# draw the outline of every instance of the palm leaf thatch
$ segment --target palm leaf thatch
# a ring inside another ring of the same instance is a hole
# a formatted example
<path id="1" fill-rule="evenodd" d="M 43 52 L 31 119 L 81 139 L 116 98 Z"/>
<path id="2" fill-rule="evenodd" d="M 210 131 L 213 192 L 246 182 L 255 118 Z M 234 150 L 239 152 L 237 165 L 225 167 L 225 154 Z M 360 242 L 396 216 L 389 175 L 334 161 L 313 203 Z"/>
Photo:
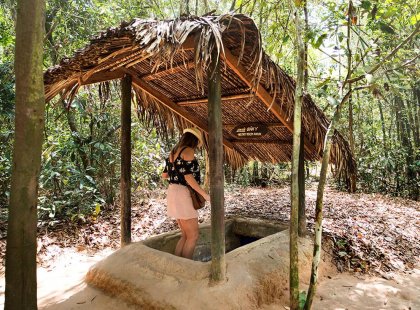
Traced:
<path id="1" fill-rule="evenodd" d="M 76 52 L 72 58 L 63 59 L 60 64 L 47 70 L 44 75 L 46 99 L 50 100 L 59 93 L 71 101 L 81 86 L 118 79 L 127 74 L 132 76 L 139 117 L 158 130 L 164 136 L 195 125 L 207 135 L 207 72 L 211 59 L 212 51 L 216 49 L 222 69 L 222 113 L 225 160 L 236 169 L 251 159 L 273 163 L 290 161 L 292 154 L 292 139 L 295 81 L 270 59 L 263 50 L 260 33 L 252 19 L 242 14 L 225 14 L 218 16 L 188 17 L 162 21 L 137 19 L 100 33 L 84 48 Z M 325 134 L 330 122 L 308 94 L 304 96 L 302 123 L 305 143 L 305 159 L 313 161 L 321 158 Z M 347 142 L 336 130 L 333 140 L 331 161 L 335 166 L 336 176 L 348 181 L 355 175 L 356 164 Z M 231 131 L 237 124 L 265 124 L 269 131 L 263 138 L 240 139 Z"/>

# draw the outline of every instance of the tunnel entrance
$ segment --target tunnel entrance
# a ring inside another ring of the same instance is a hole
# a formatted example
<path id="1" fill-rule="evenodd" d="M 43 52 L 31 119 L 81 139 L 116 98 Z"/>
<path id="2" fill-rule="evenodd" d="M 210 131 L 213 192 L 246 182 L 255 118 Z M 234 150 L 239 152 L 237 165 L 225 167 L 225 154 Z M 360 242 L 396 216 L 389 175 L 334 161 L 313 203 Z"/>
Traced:
<path id="1" fill-rule="evenodd" d="M 259 220 L 247 218 L 234 218 L 225 220 L 225 244 L 226 254 L 236 249 L 276 233 L 287 229 L 288 228 L 287 224 L 275 222 L 267 220 Z M 209 224 L 200 225 L 199 237 L 192 260 L 206 262 L 211 260 L 211 228 Z M 153 237 L 142 242 L 147 246 L 152 248 L 158 250 L 173 254 L 177 243 L 180 237 L 180 232 L 173 233 L 167 233 Z"/>

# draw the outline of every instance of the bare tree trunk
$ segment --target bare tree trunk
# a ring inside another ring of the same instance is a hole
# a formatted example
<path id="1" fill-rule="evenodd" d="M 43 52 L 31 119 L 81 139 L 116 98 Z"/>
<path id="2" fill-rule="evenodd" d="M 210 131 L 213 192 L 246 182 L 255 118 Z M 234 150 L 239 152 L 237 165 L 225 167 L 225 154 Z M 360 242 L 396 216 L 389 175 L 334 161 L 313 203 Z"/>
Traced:
<path id="1" fill-rule="evenodd" d="M 304 135 L 302 133 L 301 138 L 301 144 L 299 156 L 299 167 L 298 176 L 299 182 L 298 180 L 299 186 L 299 200 L 298 223 L 298 233 L 299 237 L 305 236 L 307 232 L 306 227 L 306 218 L 305 195 L 305 172 L 304 149 L 304 138 L 303 140 Z"/>
<path id="2" fill-rule="evenodd" d="M 340 109 L 344 104 L 352 95 L 352 88 L 349 86 L 349 91 L 343 96 L 341 101 L 336 108 L 333 118 L 329 126 L 325 136 L 320 177 L 318 185 L 315 215 L 315 228 L 314 247 L 310 283 L 304 307 L 305 310 L 310 310 L 317 287 L 318 273 L 321 252 L 322 232 L 322 223 L 323 197 L 325 186 L 332 142 L 332 138 L 334 134 L 334 128 L 340 117 Z M 352 71 L 351 65 L 352 63 L 352 55 L 350 47 L 351 21 L 350 15 L 353 9 L 352 0 L 349 0 L 348 5 L 349 18 L 347 28 L 347 35 L 348 63 L 347 74 L 343 84 L 343 88 L 351 77 Z M 341 93 L 344 91 L 341 88 Z"/>
<path id="3" fill-rule="evenodd" d="M 353 107 L 352 96 L 350 96 L 348 104 L 349 104 L 349 118 L 348 122 L 349 130 L 349 143 L 351 151 L 354 157 L 354 155 L 355 147 L 353 125 Z"/>
<path id="4" fill-rule="evenodd" d="M 121 246 L 131 243 L 131 94 L 132 80 L 130 76 L 125 76 L 121 82 L 121 96 L 122 100 L 121 109 L 121 177 L 120 181 L 121 205 Z"/>
<path id="5" fill-rule="evenodd" d="M 379 99 L 377 100 L 380 113 L 381 125 L 383 136 L 383 140 L 384 152 L 385 158 L 389 159 L 388 158 L 388 154 L 387 141 L 385 123 L 384 116 L 381 102 Z M 386 189 L 387 185 L 387 179 L 390 174 L 389 167 L 388 163 L 387 165 L 386 168 L 387 169 L 382 171 L 382 176 L 384 189 Z"/>
<path id="6" fill-rule="evenodd" d="M 45 103 L 43 77 L 43 46 L 45 2 L 41 0 L 17 0 L 17 9 L 16 40 L 15 56 L 16 98 L 15 137 L 13 152 L 13 165 L 11 183 L 11 191 L 8 222 L 6 253 L 6 277 L 5 310 L 26 310 L 37 309 L 36 251 L 38 179 L 40 170 L 43 136 Z"/>
<path id="7" fill-rule="evenodd" d="M 302 39 L 302 33 L 300 17 L 301 12 L 301 8 L 297 7 L 295 11 L 296 41 L 298 49 L 296 61 L 297 63 L 297 80 L 295 93 L 294 112 L 293 139 L 292 177 L 291 204 L 290 229 L 290 275 L 289 279 L 290 297 L 290 307 L 292 310 L 299 309 L 299 282 L 298 259 L 298 223 L 299 201 L 299 163 L 300 151 L 303 146 L 301 143 L 301 121 L 302 113 L 301 113 L 303 97 L 304 77 L 304 57 L 305 53 L 304 46 Z"/>
<path id="8" fill-rule="evenodd" d="M 302 130 L 301 137 L 301 144 L 299 156 L 299 170 L 298 174 L 299 192 L 299 200 L 298 223 L 298 234 L 301 238 L 306 235 L 306 223 L 305 190 L 305 160 L 304 155 L 305 153 L 303 145 L 304 143 L 304 134 Z M 304 8 L 303 6 L 304 14 L 304 21 L 305 23 L 304 32 L 301 37 L 305 38 L 303 43 L 304 45 L 304 65 L 303 76 L 304 74 L 303 83 L 303 93 L 306 94 L 308 85 L 308 65 L 308 45 L 306 37 L 306 33 L 308 33 L 309 27 L 308 18 L 307 1 L 304 1 Z"/>
<path id="9" fill-rule="evenodd" d="M 180 3 L 180 12 L 179 14 L 180 16 L 185 15 L 190 15 L 189 2 L 189 0 L 181 0 Z"/>
<path id="10" fill-rule="evenodd" d="M 259 173 L 258 172 L 258 161 L 254 160 L 256 161 L 253 161 L 253 169 L 252 178 L 252 182 L 254 185 L 258 184 Z"/>
<path id="11" fill-rule="evenodd" d="M 233 11 L 235 9 L 236 1 L 237 0 L 232 0 L 231 7 L 230 6 L 230 11 Z"/>
<path id="12" fill-rule="evenodd" d="M 417 150 L 420 146 L 420 82 L 416 82 L 413 87 L 413 91 L 414 103 L 413 102 L 414 109 L 413 113 L 414 115 L 415 131 L 415 135 L 417 138 L 415 139 L 416 143 Z"/>
<path id="13" fill-rule="evenodd" d="M 414 153 L 411 136 L 411 132 L 410 127 L 413 127 L 410 122 L 410 119 L 408 115 L 408 109 L 401 97 L 397 97 L 398 106 L 400 111 L 402 120 L 401 125 L 401 139 L 402 145 L 406 153 L 405 155 L 406 163 L 406 172 L 407 184 L 408 190 L 412 199 L 419 200 L 419 189 L 416 183 L 416 172 L 414 166 Z"/>
<path id="14" fill-rule="evenodd" d="M 320 260 L 321 249 L 322 231 L 322 220 L 323 216 L 322 212 L 323 208 L 323 195 L 325 187 L 329 160 L 331 147 L 335 124 L 339 118 L 339 107 L 335 113 L 333 120 L 331 122 L 325 137 L 320 177 L 318 185 L 316 204 L 315 219 L 315 234 L 313 258 L 311 272 L 310 284 L 305 304 L 304 309 L 307 310 L 311 309 L 312 304 L 315 294 L 317 286 L 318 272 L 318 268 Z"/>

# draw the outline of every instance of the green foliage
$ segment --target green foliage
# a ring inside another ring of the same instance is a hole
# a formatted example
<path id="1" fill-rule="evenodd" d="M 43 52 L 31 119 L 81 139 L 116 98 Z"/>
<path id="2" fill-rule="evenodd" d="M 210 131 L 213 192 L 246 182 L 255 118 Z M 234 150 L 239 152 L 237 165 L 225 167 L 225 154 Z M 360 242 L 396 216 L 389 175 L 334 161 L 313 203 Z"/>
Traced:
<path id="1" fill-rule="evenodd" d="M 10 190 L 10 180 L 12 161 L 13 138 L 14 134 L 13 128 L 14 122 L 14 77 L 12 69 L 12 64 L 9 62 L 0 63 L 0 124 L 1 122 L 0 131 L 0 206 L 6 203 Z"/>
<path id="2" fill-rule="evenodd" d="M 56 100 L 47 107 L 43 165 L 40 178 L 40 214 L 45 217 L 72 217 L 95 216 L 109 204 L 115 203 L 118 198 L 120 160 L 119 147 L 119 85 L 101 86 L 101 97 L 97 87 L 82 89 L 69 108 L 69 117 L 61 102 Z M 403 98 L 405 112 L 401 121 L 410 123 L 416 114 L 416 98 L 413 94 L 418 88 L 418 68 L 415 59 L 419 49 L 411 42 L 383 65 L 370 81 L 362 80 L 356 86 L 370 83 L 373 87 L 352 97 L 354 123 L 355 153 L 358 164 L 360 189 L 367 191 L 377 191 L 406 196 L 411 196 L 419 179 L 409 180 L 409 171 L 419 171 L 420 159 L 412 131 L 408 142 L 401 139 L 401 128 L 397 128 L 394 98 Z M 47 1 L 46 24 L 45 68 L 55 64 L 62 58 L 71 55 L 99 31 L 133 18 L 172 18 L 178 15 L 180 1 L 157 0 L 152 2 L 131 0 L 118 3 L 102 0 L 85 1 L 81 0 L 67 1 Z M 317 103 L 329 114 L 340 98 L 338 81 L 343 79 L 348 54 L 347 42 L 348 1 L 308 2 L 309 28 L 305 38 L 309 45 L 309 91 Z M 352 25 L 352 66 L 357 66 L 352 76 L 365 73 L 397 45 L 400 39 L 408 35 L 420 18 L 413 8 L 416 1 L 385 1 L 363 0 L 353 2 L 358 22 Z M 15 6 L 12 0 L 0 3 L 0 206 L 6 206 L 10 183 L 14 124 L 14 84 L 13 71 Z M 293 76 L 295 71 L 294 42 L 294 26 L 288 2 L 235 1 L 233 9 L 253 17 L 261 31 L 265 49 L 280 66 Z M 132 163 L 133 189 L 153 189 L 161 185 L 160 177 L 163 161 L 174 141 L 164 142 L 158 138 L 154 129 L 146 129 L 133 114 L 132 137 Z M 288 180 L 290 168 L 288 164 L 263 166 L 259 163 L 257 180 L 251 164 L 235 172 L 226 169 L 226 181 L 246 186 L 250 185 L 273 184 Z M 194 3 L 190 1 L 190 11 L 199 15 L 214 9 L 219 13 L 229 11 L 233 1 L 208 1 L 196 8 Z M 348 136 L 347 116 L 339 125 L 339 131 Z M 381 120 L 377 100 L 381 102 L 384 116 Z M 341 113 L 348 116 L 348 107 Z M 75 131 L 70 130 L 70 122 L 74 127 Z M 385 138 L 381 126 L 385 128 Z"/>

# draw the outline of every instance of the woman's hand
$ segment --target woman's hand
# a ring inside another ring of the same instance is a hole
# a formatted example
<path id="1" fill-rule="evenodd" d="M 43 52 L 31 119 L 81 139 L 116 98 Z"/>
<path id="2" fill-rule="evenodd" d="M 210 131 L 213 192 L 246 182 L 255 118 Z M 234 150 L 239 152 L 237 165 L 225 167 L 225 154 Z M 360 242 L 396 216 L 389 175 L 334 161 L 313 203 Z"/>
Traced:
<path id="1" fill-rule="evenodd" d="M 206 193 L 205 196 L 202 197 L 204 197 L 206 201 L 210 202 L 210 195 Z"/>

